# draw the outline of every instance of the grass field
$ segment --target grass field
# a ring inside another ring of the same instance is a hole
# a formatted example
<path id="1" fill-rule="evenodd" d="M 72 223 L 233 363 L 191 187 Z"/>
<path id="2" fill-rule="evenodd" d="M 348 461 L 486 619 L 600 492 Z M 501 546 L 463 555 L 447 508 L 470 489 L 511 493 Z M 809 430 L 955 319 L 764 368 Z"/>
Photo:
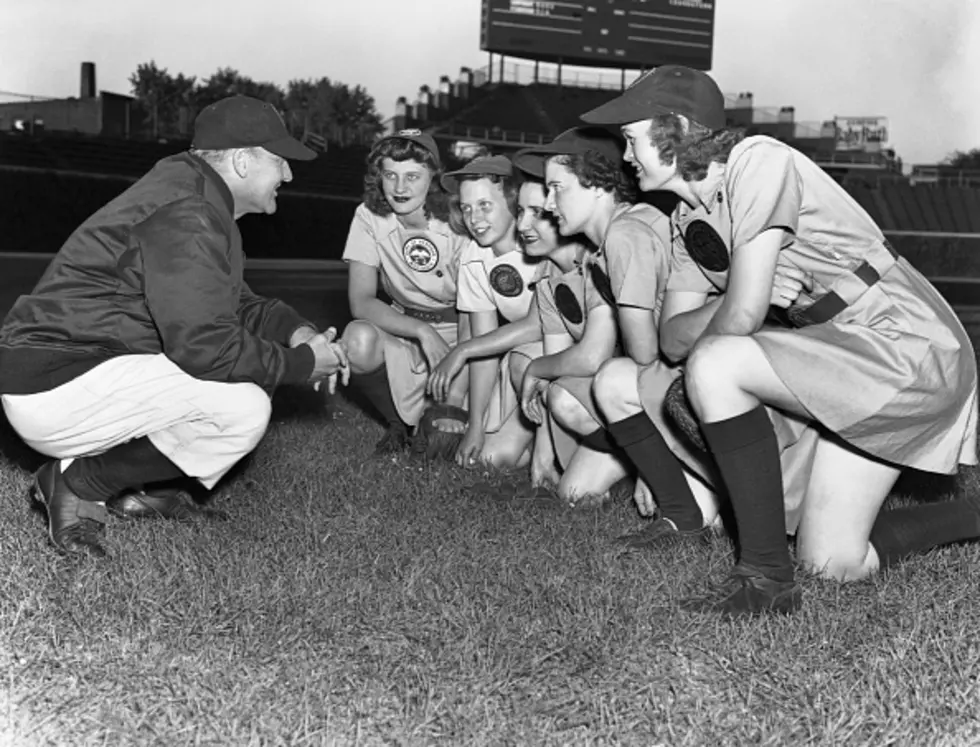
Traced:
<path id="1" fill-rule="evenodd" d="M 598 512 L 570 512 L 552 501 L 478 493 L 479 473 L 413 461 L 369 458 L 382 429 L 343 399 L 329 413 L 312 393 L 284 390 L 276 396 L 273 422 L 264 443 L 214 492 L 213 503 L 232 514 L 229 522 L 198 525 L 111 522 L 106 538 L 113 558 L 101 563 L 61 559 L 46 545 L 44 517 L 26 501 L 31 472 L 41 460 L 0 423 L 0 508 L 7 520 L 0 534 L 0 743 L 78 745 L 980 745 L 980 546 L 960 545 L 919 557 L 870 582 L 846 585 L 805 578 L 805 609 L 793 618 L 727 621 L 682 611 L 676 601 L 729 569 L 732 549 L 726 539 L 708 546 L 628 552 L 615 545 L 616 536 L 642 526 L 625 491 Z M 980 474 L 972 469 L 954 480 L 915 475 L 902 480 L 897 500 L 933 500 L 980 489 Z M 334 296 L 305 298 L 332 322 L 343 302 Z"/>

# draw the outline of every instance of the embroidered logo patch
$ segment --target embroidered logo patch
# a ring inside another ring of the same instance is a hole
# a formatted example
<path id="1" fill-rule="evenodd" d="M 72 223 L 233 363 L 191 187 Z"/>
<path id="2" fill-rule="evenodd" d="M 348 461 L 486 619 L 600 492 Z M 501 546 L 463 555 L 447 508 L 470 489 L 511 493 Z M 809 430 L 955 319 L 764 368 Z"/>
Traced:
<path id="1" fill-rule="evenodd" d="M 554 290 L 554 298 L 556 306 L 560 314 L 573 325 L 581 324 L 584 318 L 583 310 L 579 302 L 574 293 L 569 286 L 563 283 L 559 283 Z"/>
<path id="2" fill-rule="evenodd" d="M 712 272 L 723 272 L 729 269 L 730 263 L 729 255 L 724 241 L 714 228 L 703 220 L 694 220 L 687 227 L 685 231 L 685 244 L 690 255 L 701 267 Z"/>
<path id="3" fill-rule="evenodd" d="M 439 260 L 439 253 L 433 242 L 427 238 L 422 236 L 409 238 L 403 245 L 403 256 L 408 265 L 414 270 L 420 272 L 429 272 L 435 268 Z"/>
<path id="4" fill-rule="evenodd" d="M 490 284 L 494 291 L 503 296 L 512 298 L 520 295 L 524 289 L 524 282 L 519 272 L 514 266 L 507 264 L 503 264 L 495 267 L 491 270 L 489 277 Z"/>

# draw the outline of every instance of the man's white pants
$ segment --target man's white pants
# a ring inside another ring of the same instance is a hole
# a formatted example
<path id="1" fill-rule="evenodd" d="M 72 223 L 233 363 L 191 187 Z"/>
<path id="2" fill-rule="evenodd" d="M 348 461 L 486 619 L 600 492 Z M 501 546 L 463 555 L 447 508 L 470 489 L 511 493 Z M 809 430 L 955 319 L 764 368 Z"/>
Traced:
<path id="1" fill-rule="evenodd" d="M 46 455 L 65 460 L 102 453 L 119 444 L 144 436 L 188 476 L 195 477 L 209 490 L 237 462 L 256 447 L 266 431 L 271 414 L 271 399 L 259 386 L 249 383 L 228 383 L 200 380 L 187 374 L 163 354 L 122 356 L 106 361 L 73 380 L 47 392 L 25 395 L 2 395 L 2 404 L 10 424 L 28 445 Z"/>

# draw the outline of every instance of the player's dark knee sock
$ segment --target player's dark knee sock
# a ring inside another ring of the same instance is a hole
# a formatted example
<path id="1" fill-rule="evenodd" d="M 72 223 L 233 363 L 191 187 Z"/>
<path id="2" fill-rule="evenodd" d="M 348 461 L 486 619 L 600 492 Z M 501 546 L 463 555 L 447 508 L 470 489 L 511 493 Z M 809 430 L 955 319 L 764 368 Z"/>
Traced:
<path id="1" fill-rule="evenodd" d="M 373 371 L 363 374 L 351 374 L 350 384 L 363 394 L 366 399 L 371 402 L 388 426 L 399 425 L 405 426 L 399 415 L 391 391 L 390 384 L 387 374 L 386 364 L 382 363 L 382 365 Z"/>
<path id="2" fill-rule="evenodd" d="M 605 453 L 613 453 L 616 449 L 616 445 L 612 440 L 607 430 L 601 427 L 581 437 L 581 443 L 598 452 Z"/>
<path id="3" fill-rule="evenodd" d="M 975 505 L 965 499 L 902 507 L 880 512 L 871 531 L 869 541 L 877 553 L 882 568 L 889 567 L 911 555 L 942 545 L 965 540 L 980 538 L 980 515 Z"/>
<path id="4" fill-rule="evenodd" d="M 63 474 L 67 486 L 82 499 L 92 501 L 105 501 L 128 489 L 141 487 L 148 483 L 164 482 L 184 477 L 184 473 L 155 447 L 147 437 L 141 437 L 115 447 L 99 455 L 75 459 Z"/>
<path id="5" fill-rule="evenodd" d="M 700 529 L 705 521 L 685 476 L 680 462 L 670 450 L 661 434 L 647 415 L 641 412 L 622 420 L 608 424 L 608 431 L 619 447 L 623 449 L 653 493 L 663 516 L 671 521 L 680 530 L 688 531 Z"/>
<path id="6" fill-rule="evenodd" d="M 740 551 L 740 562 L 757 567 L 770 578 L 787 581 L 793 579 L 793 569 L 786 536 L 783 486 L 777 439 L 766 410 L 760 405 L 755 409 L 726 420 L 702 424 L 702 432 L 715 459 L 729 494 L 736 521 Z"/>

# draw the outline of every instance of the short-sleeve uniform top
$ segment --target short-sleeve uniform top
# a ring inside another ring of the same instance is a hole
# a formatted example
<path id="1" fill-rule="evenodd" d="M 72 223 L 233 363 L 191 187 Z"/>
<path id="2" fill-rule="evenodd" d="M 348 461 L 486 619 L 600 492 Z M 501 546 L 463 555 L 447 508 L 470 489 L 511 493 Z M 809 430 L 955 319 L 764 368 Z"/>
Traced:
<path id="1" fill-rule="evenodd" d="M 569 272 L 564 272 L 554 263 L 549 262 L 535 286 L 541 329 L 544 335 L 569 334 L 575 342 L 582 340 L 589 315 L 595 308 L 608 305 L 593 284 L 591 276 L 586 270 L 582 263 L 577 263 Z"/>
<path id="2" fill-rule="evenodd" d="M 378 268 L 383 289 L 398 306 L 425 310 L 436 310 L 455 307 L 460 256 L 463 250 L 472 241 L 453 232 L 446 222 L 430 217 L 425 230 L 404 228 L 395 215 L 377 216 L 362 204 L 356 209 L 343 255 L 345 261 L 355 261 Z"/>
<path id="3" fill-rule="evenodd" d="M 634 307 L 653 311 L 655 323 L 659 322 L 670 267 L 671 235 L 670 219 L 654 207 L 646 204 L 617 207 L 603 241 L 592 261 L 597 263 L 608 276 L 609 290 L 618 307 Z"/>
<path id="4" fill-rule="evenodd" d="M 853 198 L 817 165 L 796 150 L 767 136 L 752 136 L 735 145 L 724 167 L 695 185 L 700 204 L 693 208 L 682 201 L 673 215 L 676 238 L 668 290 L 714 293 L 726 291 L 731 256 L 764 231 L 775 228 L 783 232 L 781 258 L 814 276 L 813 292 L 802 294 L 788 313 L 796 326 L 766 327 L 753 335 L 782 381 L 819 423 L 864 452 L 894 464 L 943 473 L 955 472 L 958 464 L 976 464 L 977 380 L 975 356 L 969 339 L 957 317 L 935 288 L 889 245 L 878 226 Z M 830 300 L 831 316 L 814 312 L 827 309 Z"/>
<path id="5" fill-rule="evenodd" d="M 461 253 L 456 306 L 461 312 L 477 312 L 498 311 L 510 323 L 526 316 L 533 296 L 532 288 L 534 279 L 541 269 L 542 263 L 526 257 L 523 252 L 516 250 L 497 256 L 491 247 L 481 247 L 473 241 Z"/>

